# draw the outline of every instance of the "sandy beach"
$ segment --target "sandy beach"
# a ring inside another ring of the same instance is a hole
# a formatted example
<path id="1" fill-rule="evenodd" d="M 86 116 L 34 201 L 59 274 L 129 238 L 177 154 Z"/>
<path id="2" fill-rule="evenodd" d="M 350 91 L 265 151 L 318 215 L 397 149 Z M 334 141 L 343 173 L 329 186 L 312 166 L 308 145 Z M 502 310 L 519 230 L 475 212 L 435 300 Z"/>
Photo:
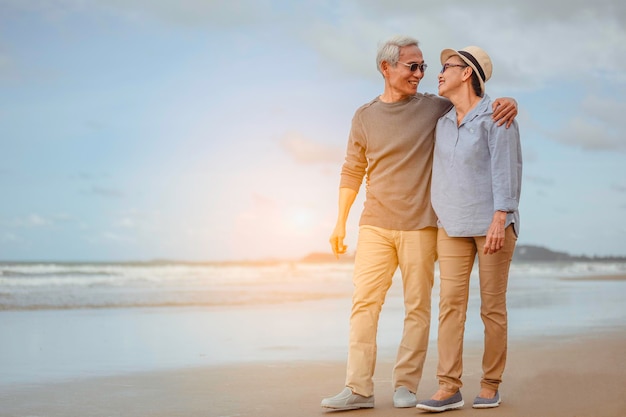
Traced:
<path id="1" fill-rule="evenodd" d="M 417 409 L 393 409 L 390 381 L 392 363 L 389 358 L 380 358 L 375 378 L 376 388 L 376 409 L 344 412 L 326 412 L 318 405 L 322 398 L 341 389 L 345 366 L 344 362 L 277 362 L 242 364 L 228 366 L 193 368 L 73 380 L 62 382 L 30 385 L 4 389 L 0 394 L 0 416 L 88 417 L 93 416 L 137 416 L 276 417 L 337 415 L 370 417 L 427 415 Z M 504 403 L 496 410 L 473 410 L 469 404 L 477 391 L 480 374 L 480 346 L 467 346 L 465 358 L 464 395 L 467 404 L 462 410 L 450 411 L 446 415 L 460 416 L 545 417 L 623 417 L 626 413 L 626 398 L 623 394 L 626 386 L 626 334 L 621 328 L 612 332 L 587 336 L 531 340 L 511 345 L 505 379 L 501 388 Z M 436 389 L 434 347 L 432 345 L 417 398 L 427 398 Z"/>

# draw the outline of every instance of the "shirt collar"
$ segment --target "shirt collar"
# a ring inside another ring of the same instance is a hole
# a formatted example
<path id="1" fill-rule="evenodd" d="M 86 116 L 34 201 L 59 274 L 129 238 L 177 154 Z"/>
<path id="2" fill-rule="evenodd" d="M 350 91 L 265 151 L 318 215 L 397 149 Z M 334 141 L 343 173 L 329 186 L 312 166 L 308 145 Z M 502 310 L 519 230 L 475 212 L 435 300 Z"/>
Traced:
<path id="1" fill-rule="evenodd" d="M 463 123 L 473 120 L 476 117 L 491 110 L 489 108 L 490 99 L 488 95 L 484 93 L 484 95 L 479 102 L 465 117 Z M 444 117 L 449 119 L 456 123 L 457 117 L 456 109 L 454 106 Z"/>

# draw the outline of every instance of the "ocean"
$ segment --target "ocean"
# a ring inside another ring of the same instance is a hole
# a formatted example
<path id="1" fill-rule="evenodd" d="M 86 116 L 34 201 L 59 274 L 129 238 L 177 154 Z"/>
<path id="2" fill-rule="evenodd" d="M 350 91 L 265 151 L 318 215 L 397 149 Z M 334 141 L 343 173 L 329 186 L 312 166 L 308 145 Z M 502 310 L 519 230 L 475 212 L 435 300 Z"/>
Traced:
<path id="1" fill-rule="evenodd" d="M 48 381 L 195 366 L 216 366 L 244 362 L 267 361 L 346 360 L 353 264 L 347 263 L 319 263 L 277 262 L 272 264 L 106 263 L 0 263 L 0 387 L 15 384 L 36 384 Z M 580 334 L 619 329 L 626 330 L 626 279 L 626 263 L 573 262 L 553 263 L 514 263 L 511 268 L 508 293 L 509 335 L 511 342 L 538 337 L 575 337 Z M 378 337 L 379 357 L 393 358 L 401 335 L 403 315 L 401 277 L 397 272 L 381 314 Z M 473 272 L 466 335 L 466 341 L 481 341 L 483 331 L 479 316 L 478 276 Z M 436 272 L 430 342 L 436 341 L 438 287 Z"/>

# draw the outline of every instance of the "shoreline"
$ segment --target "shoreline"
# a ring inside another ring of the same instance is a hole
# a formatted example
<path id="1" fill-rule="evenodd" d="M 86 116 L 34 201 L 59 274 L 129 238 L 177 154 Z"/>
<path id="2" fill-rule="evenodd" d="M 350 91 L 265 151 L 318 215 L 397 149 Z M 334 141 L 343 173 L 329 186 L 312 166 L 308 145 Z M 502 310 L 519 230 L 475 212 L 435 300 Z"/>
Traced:
<path id="1" fill-rule="evenodd" d="M 322 410 L 319 404 L 323 397 L 333 395 L 342 389 L 345 370 L 345 361 L 295 361 L 246 363 L 145 372 L 102 377 L 80 378 L 62 382 L 24 385 L 0 389 L 1 416 L 122 416 L 126 417 L 151 416 L 263 417 L 320 416 L 337 414 Z M 617 417 L 626 415 L 626 399 L 623 395 L 623 388 L 626 384 L 626 365 L 622 356 L 626 348 L 626 332 L 619 328 L 613 331 L 565 337 L 548 336 L 510 344 L 508 361 L 501 390 L 503 401 L 496 414 L 500 417 L 548 416 L 553 417 Z M 392 405 L 391 370 L 393 358 L 379 355 L 375 378 L 376 409 L 357 410 L 339 414 L 347 416 L 387 417 L 391 415 L 431 415 L 415 409 L 395 409 Z M 471 409 L 471 402 L 479 388 L 481 343 L 466 343 L 464 359 L 465 365 L 463 394 L 466 404 L 462 410 L 454 411 L 456 417 L 485 415 L 486 411 Z M 428 398 L 436 389 L 436 345 L 431 343 L 417 399 Z"/>
<path id="2" fill-rule="evenodd" d="M 567 281 L 626 281 L 626 274 L 616 274 L 614 275 L 595 275 L 571 277 L 560 277 L 559 279 Z"/>

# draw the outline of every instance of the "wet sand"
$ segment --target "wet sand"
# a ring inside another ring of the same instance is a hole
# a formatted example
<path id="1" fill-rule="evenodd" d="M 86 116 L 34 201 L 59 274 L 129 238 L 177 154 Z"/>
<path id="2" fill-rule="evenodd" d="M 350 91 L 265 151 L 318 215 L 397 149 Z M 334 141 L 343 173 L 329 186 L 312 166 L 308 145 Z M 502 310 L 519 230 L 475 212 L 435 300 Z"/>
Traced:
<path id="1" fill-rule="evenodd" d="M 327 412 L 318 405 L 324 396 L 336 394 L 342 388 L 346 362 L 271 362 L 182 369 L 72 380 L 62 382 L 5 387 L 0 390 L 0 416 L 88 417 L 93 416 L 158 416 L 169 417 L 204 416 L 208 417 L 241 416 L 261 417 L 324 416 L 368 417 L 429 415 L 417 409 L 393 409 L 390 379 L 393 358 L 380 356 L 375 377 L 376 391 L 376 409 L 342 412 Z M 504 403 L 496 410 L 475 410 L 470 407 L 479 385 L 481 347 L 476 343 L 466 347 L 464 385 L 462 390 L 466 404 L 463 409 L 444 413 L 455 417 L 472 416 L 524 417 L 626 417 L 626 360 L 626 333 L 622 327 L 606 333 L 555 338 L 538 338 L 510 345 L 508 364 L 501 390 Z M 418 391 L 418 399 L 428 398 L 435 390 L 436 348 L 431 344 L 423 378 Z"/>

